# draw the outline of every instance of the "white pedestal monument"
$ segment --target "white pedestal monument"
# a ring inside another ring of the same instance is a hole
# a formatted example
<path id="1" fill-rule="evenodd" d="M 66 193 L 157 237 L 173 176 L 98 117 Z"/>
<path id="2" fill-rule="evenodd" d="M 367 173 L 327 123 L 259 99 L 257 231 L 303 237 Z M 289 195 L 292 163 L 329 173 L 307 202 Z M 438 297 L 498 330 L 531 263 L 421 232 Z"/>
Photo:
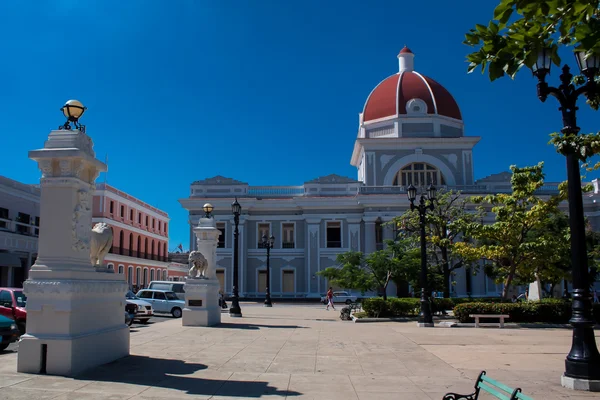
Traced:
<path id="1" fill-rule="evenodd" d="M 106 165 L 95 158 L 92 140 L 83 131 L 62 129 L 51 132 L 43 149 L 30 151 L 29 157 L 37 162 L 42 172 L 40 208 L 40 233 L 37 259 L 29 273 L 29 279 L 24 282 L 24 290 L 27 297 L 27 333 L 22 336 L 19 346 L 17 370 L 21 372 L 73 376 L 87 369 L 129 355 L 130 333 L 124 321 L 125 296 L 127 285 L 122 276 L 92 265 L 90 259 L 90 244 L 92 233 L 92 209 L 95 181 L 101 171 L 106 171 Z"/>
<path id="2" fill-rule="evenodd" d="M 542 299 L 543 297 L 542 287 L 540 279 L 539 279 L 536 274 L 536 280 L 533 282 L 529 284 L 528 291 L 528 300 L 531 301 L 538 301 Z"/>
<path id="3" fill-rule="evenodd" d="M 216 227 L 214 218 L 200 218 L 198 226 L 194 228 L 197 239 L 197 250 L 190 253 L 189 260 L 192 267 L 185 286 L 185 307 L 183 311 L 182 326 L 212 326 L 221 323 L 221 308 L 218 304 L 220 284 L 216 276 L 216 251 L 220 232 Z"/>

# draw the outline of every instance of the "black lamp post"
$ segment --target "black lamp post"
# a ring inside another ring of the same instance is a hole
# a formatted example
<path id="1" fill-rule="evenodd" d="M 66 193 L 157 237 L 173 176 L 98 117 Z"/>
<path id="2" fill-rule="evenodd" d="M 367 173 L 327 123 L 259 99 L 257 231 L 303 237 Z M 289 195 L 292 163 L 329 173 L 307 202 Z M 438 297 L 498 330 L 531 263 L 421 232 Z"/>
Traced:
<path id="1" fill-rule="evenodd" d="M 566 149 L 568 188 L 569 217 L 571 236 L 571 253 L 573 288 L 572 315 L 570 322 L 573 327 L 572 347 L 565 361 L 566 368 L 562 381 L 563 386 L 572 388 L 585 386 L 590 390 L 593 383 L 584 381 L 600 380 L 600 357 L 594 335 L 592 313 L 592 301 L 589 289 L 590 284 L 585 235 L 585 228 L 579 159 L 575 148 Z M 549 94 L 559 101 L 564 126 L 561 131 L 565 135 L 577 135 L 580 129 L 576 123 L 577 98 L 583 94 L 589 99 L 598 94 L 598 86 L 595 82 L 595 76 L 600 66 L 600 56 L 596 54 L 586 58 L 584 51 L 575 53 L 577 63 L 583 75 L 587 78 L 587 82 L 578 88 L 573 85 L 569 66 L 565 65 L 560 76 L 561 83 L 558 88 L 550 87 L 545 80 L 546 75 L 550 73 L 551 61 L 551 52 L 544 48 L 539 54 L 536 62 L 532 69 L 534 74 L 538 79 L 537 90 L 538 98 L 544 103 Z M 575 380 L 583 381 L 575 384 Z M 595 390 L 600 390 L 599 384 Z"/>
<path id="2" fill-rule="evenodd" d="M 262 241 L 263 247 L 267 248 L 266 271 L 266 295 L 264 303 L 264 307 L 272 307 L 270 292 L 270 250 L 273 248 L 275 239 L 272 234 L 268 239 L 266 235 L 262 235 Z"/>
<path id="3" fill-rule="evenodd" d="M 231 317 L 242 317 L 241 309 L 239 303 L 238 278 L 239 249 L 239 241 L 238 243 L 239 231 L 238 227 L 239 225 L 239 219 L 241 212 L 241 206 L 235 197 L 235 200 L 232 204 L 232 212 L 234 216 L 234 222 L 235 226 L 234 233 L 234 240 L 233 263 L 233 284 L 232 303 L 230 308 L 229 313 Z"/>
<path id="4" fill-rule="evenodd" d="M 418 323 L 421 327 L 434 327 L 428 295 L 426 242 L 425 235 L 425 218 L 427 210 L 433 210 L 436 192 L 436 188 L 432 185 L 427 188 L 427 194 L 421 194 L 418 205 L 413 204 L 417 197 L 417 189 L 411 184 L 407 190 L 408 197 L 411 204 L 411 210 L 418 209 L 420 220 L 420 233 L 421 255 L 421 275 L 420 279 L 421 289 L 421 310 Z"/>

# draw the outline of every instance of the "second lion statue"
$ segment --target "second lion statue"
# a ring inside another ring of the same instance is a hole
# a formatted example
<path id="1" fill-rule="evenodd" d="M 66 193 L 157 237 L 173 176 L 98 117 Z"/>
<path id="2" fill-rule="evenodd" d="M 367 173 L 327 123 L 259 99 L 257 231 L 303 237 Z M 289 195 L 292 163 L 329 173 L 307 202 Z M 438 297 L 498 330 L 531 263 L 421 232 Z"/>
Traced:
<path id="1" fill-rule="evenodd" d="M 90 246 L 90 256 L 92 265 L 94 266 L 98 265 L 103 266 L 105 256 L 109 251 L 112 245 L 113 239 L 113 230 L 111 226 L 105 223 L 98 223 L 93 227 L 92 232 Z"/>
<path id="2" fill-rule="evenodd" d="M 207 279 L 206 275 L 206 271 L 208 266 L 208 262 L 202 253 L 198 251 L 193 251 L 189 253 L 188 262 L 191 266 L 188 274 L 190 278 L 194 278 Z"/>

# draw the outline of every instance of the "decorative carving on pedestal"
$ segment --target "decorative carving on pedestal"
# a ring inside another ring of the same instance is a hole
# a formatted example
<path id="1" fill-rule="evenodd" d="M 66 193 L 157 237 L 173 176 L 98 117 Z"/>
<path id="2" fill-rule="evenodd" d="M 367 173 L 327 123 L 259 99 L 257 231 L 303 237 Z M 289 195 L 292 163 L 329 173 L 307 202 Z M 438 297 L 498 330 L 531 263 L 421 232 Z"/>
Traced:
<path id="1" fill-rule="evenodd" d="M 96 265 L 103 266 L 105 256 L 110 250 L 113 240 L 113 230 L 111 226 L 105 223 L 97 223 L 92 230 L 90 248 L 91 252 L 90 259 L 92 265 Z"/>
<path id="2" fill-rule="evenodd" d="M 207 267 L 208 267 L 208 263 L 206 259 L 202 253 L 198 251 L 192 251 L 189 256 L 188 259 L 189 264 L 192 264 L 188 274 L 190 278 L 208 279 L 205 275 Z"/>
<path id="3" fill-rule="evenodd" d="M 41 294 L 45 296 L 58 296 L 63 294 L 67 294 L 71 295 L 75 294 L 110 293 L 124 292 L 126 290 L 122 287 L 127 285 L 127 283 L 122 281 L 122 285 L 114 284 L 117 282 L 111 281 L 104 282 L 100 281 L 63 280 L 26 280 L 26 287 L 27 295 L 30 296 L 33 294 Z"/>
<path id="4" fill-rule="evenodd" d="M 91 238 L 91 230 L 89 229 L 91 206 L 91 194 L 90 190 L 80 189 L 77 192 L 77 203 L 73 212 L 72 227 L 72 248 L 76 251 L 82 251 L 89 250 Z"/>
<path id="5" fill-rule="evenodd" d="M 71 168 L 72 164 L 71 160 L 65 159 L 59 161 L 60 175 L 63 176 L 71 176 Z"/>
<path id="6" fill-rule="evenodd" d="M 53 176 L 53 172 L 52 161 L 50 160 L 44 160 L 39 162 L 39 167 L 42 172 L 42 178 L 46 178 L 51 177 Z"/>

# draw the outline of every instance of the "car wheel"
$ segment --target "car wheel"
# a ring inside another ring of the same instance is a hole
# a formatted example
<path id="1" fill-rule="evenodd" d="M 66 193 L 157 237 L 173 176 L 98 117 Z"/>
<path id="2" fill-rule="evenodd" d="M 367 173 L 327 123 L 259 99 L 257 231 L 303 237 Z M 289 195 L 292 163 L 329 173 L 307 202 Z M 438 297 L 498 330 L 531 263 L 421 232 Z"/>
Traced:
<path id="1" fill-rule="evenodd" d="M 0 343 L 0 351 L 4 351 L 9 345 L 11 343 Z"/>
<path id="2" fill-rule="evenodd" d="M 133 323 L 133 319 L 130 319 L 127 323 L 128 326 L 131 326 Z"/>
<path id="3" fill-rule="evenodd" d="M 20 335 L 24 335 L 26 332 L 26 323 L 24 322 L 17 322 L 17 324 L 16 324 L 18 328 Z"/>
<path id="4" fill-rule="evenodd" d="M 348 298 L 345 302 L 345 304 L 349 305 L 350 304 L 353 302 L 349 299 Z"/>
<path id="5" fill-rule="evenodd" d="M 149 322 L 149 318 L 147 319 L 139 319 L 140 323 L 143 324 L 147 324 Z"/>
<path id="6" fill-rule="evenodd" d="M 174 308 L 171 312 L 174 318 L 180 318 L 182 315 L 182 310 L 179 308 Z"/>

